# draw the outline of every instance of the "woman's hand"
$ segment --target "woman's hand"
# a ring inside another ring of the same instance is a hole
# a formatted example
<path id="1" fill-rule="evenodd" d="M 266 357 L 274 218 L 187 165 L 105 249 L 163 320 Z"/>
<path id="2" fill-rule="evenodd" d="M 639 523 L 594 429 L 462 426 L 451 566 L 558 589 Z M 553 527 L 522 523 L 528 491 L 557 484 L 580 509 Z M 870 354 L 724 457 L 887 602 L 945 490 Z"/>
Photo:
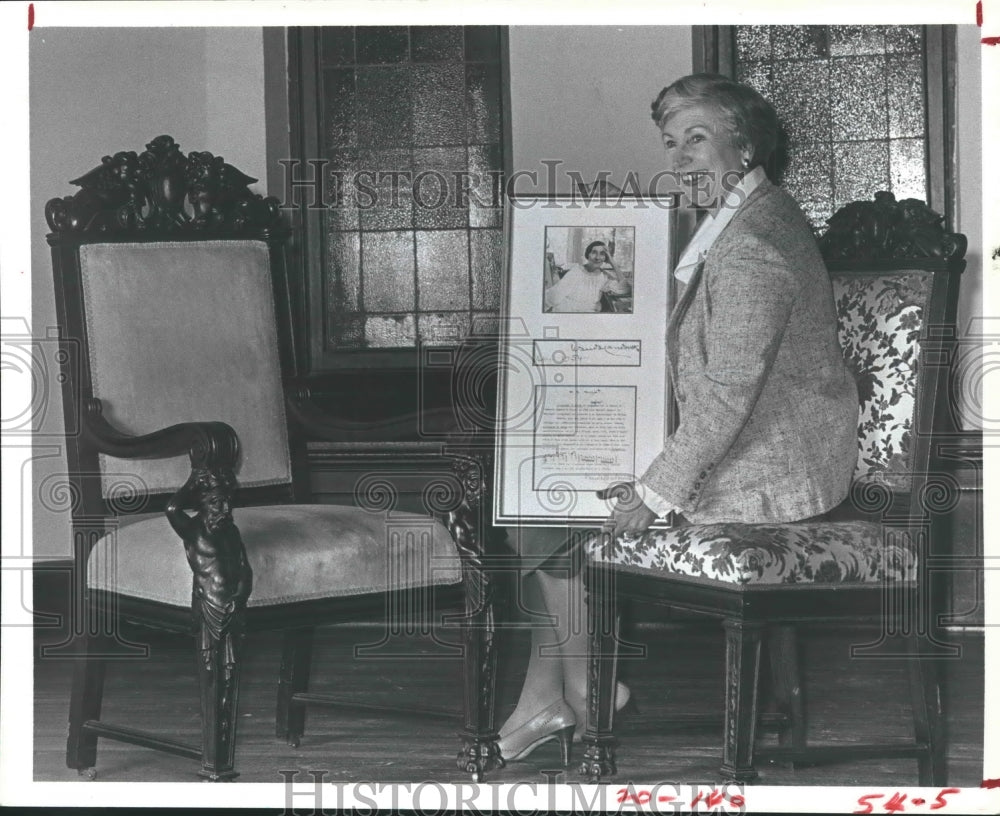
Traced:
<path id="1" fill-rule="evenodd" d="M 605 523 L 605 527 L 611 529 L 616 537 L 634 538 L 643 534 L 653 523 L 658 515 L 640 500 L 633 484 L 629 483 L 617 483 L 597 493 L 600 499 L 617 498 L 617 502 L 608 519 Z"/>

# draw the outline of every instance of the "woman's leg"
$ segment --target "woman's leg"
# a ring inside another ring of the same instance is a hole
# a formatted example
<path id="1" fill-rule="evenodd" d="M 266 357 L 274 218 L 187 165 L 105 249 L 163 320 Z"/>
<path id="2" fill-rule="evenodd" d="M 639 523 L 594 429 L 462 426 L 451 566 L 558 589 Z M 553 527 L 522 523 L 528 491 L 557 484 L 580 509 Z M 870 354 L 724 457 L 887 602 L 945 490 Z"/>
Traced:
<path id="1" fill-rule="evenodd" d="M 570 705 L 576 716 L 579 728 L 586 722 L 586 704 L 588 657 L 588 636 L 582 564 L 583 548 L 570 546 L 523 578 L 523 597 L 528 610 L 549 619 L 535 619 L 532 626 L 531 650 L 524 683 L 515 710 L 500 729 L 501 738 L 510 733 L 562 698 Z M 616 709 L 620 709 L 629 698 L 629 690 L 619 682 L 616 691 Z"/>
<path id="2" fill-rule="evenodd" d="M 562 686 L 561 693 L 576 713 L 578 722 L 584 722 L 586 714 L 587 672 L 588 658 L 587 651 L 588 643 L 584 586 L 582 578 L 582 571 L 578 569 L 571 574 L 538 570 L 538 582 L 544 602 L 550 614 L 555 616 L 553 634 L 559 650 Z"/>
<path id="3" fill-rule="evenodd" d="M 537 618 L 532 622 L 531 635 L 531 649 L 524 683 L 515 709 L 498 733 L 503 737 L 515 730 L 563 696 L 563 673 L 562 660 L 558 648 L 560 637 L 555 622 Z M 524 577 L 522 582 L 524 603 L 528 610 L 535 615 L 559 614 L 549 611 L 539 579 L 539 570 Z"/>

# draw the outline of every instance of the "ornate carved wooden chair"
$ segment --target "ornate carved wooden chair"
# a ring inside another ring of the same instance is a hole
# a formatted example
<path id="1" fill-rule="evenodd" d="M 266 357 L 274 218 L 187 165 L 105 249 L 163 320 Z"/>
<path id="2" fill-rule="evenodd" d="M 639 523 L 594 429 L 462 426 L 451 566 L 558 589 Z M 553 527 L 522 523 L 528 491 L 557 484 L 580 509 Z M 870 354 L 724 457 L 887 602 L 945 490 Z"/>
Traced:
<path id="1" fill-rule="evenodd" d="M 949 486 L 931 457 L 933 437 L 949 429 L 946 406 L 948 346 L 952 338 L 959 276 L 964 266 L 965 236 L 944 233 L 940 218 L 915 199 L 897 203 L 889 193 L 878 193 L 875 201 L 851 204 L 836 213 L 821 244 L 834 285 L 841 344 L 859 385 L 859 453 L 851 496 L 827 523 L 769 525 L 715 524 L 647 532 L 637 544 L 594 536 L 589 567 L 590 685 L 585 758 L 579 771 L 593 780 L 615 771 L 612 700 L 618 648 L 616 598 L 628 598 L 720 618 L 726 635 L 723 777 L 744 782 L 756 778 L 755 760 L 761 757 L 814 762 L 877 756 L 918 758 L 920 785 L 944 785 L 943 749 L 934 660 L 950 653 L 929 628 L 927 557 L 933 518 L 947 508 Z M 875 620 L 883 627 L 876 642 L 852 647 L 852 657 L 887 653 L 907 658 L 913 707 L 914 739 L 904 743 L 807 745 L 794 623 Z M 758 685 L 762 638 L 767 634 L 782 736 L 776 747 L 757 750 L 754 742 L 760 713 Z"/>
<path id="2" fill-rule="evenodd" d="M 201 760 L 200 776 L 216 782 L 237 777 L 234 761 L 242 641 L 247 630 L 278 629 L 286 631 L 277 698 L 277 735 L 296 744 L 304 729 L 304 704 L 332 701 L 307 691 L 313 627 L 433 604 L 459 603 L 463 634 L 466 705 L 458 764 L 476 779 L 499 762 L 492 710 L 492 609 L 480 575 L 485 469 L 471 448 L 447 447 L 442 436 L 421 441 L 409 419 L 362 426 L 330 421 L 310 403 L 300 375 L 278 202 L 248 191 L 253 180 L 209 152 L 184 154 L 169 136 L 160 136 L 139 153 L 119 152 L 75 182 L 81 191 L 48 202 L 67 428 L 69 478 L 75 497 L 73 516 L 76 566 L 85 597 L 72 648 L 76 649 L 66 764 L 93 778 L 99 737 L 119 740 Z M 203 735 L 201 746 L 188 745 L 101 719 L 102 693 L 108 658 L 130 648 L 116 636 L 120 619 L 196 636 Z M 358 473 L 358 507 L 309 503 L 306 439 L 327 439 L 324 468 L 348 460 Z M 378 469 L 388 463 L 396 471 L 425 473 L 424 514 L 393 511 L 393 479 Z"/>

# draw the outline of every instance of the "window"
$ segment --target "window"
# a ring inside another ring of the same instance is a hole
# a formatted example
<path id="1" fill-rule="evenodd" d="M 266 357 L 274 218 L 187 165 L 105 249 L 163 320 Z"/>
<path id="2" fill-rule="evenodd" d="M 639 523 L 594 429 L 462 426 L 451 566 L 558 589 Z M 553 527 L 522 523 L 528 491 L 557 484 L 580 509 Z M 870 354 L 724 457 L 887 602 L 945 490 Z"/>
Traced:
<path id="1" fill-rule="evenodd" d="M 419 344 L 456 345 L 467 335 L 474 320 L 495 318 L 500 308 L 502 188 L 501 40 L 499 27 L 327 27 L 293 32 L 300 59 L 299 88 L 300 126 L 300 160 L 320 156 L 325 185 L 323 207 L 306 211 L 305 286 L 308 302 L 311 367 L 314 371 L 351 364 L 352 352 L 412 349 Z M 396 359 L 391 355 L 353 355 L 353 365 Z"/>
<path id="2" fill-rule="evenodd" d="M 775 105 L 787 135 L 787 166 L 781 183 L 797 199 L 816 231 L 820 231 L 831 214 L 849 201 L 872 198 L 876 191 L 889 190 L 899 199 L 911 197 L 923 200 L 950 219 L 953 208 L 948 196 L 950 169 L 947 118 L 949 114 L 948 85 L 953 73 L 948 57 L 953 54 L 951 27 L 927 26 L 760 26 L 706 27 L 695 30 L 695 56 L 702 69 L 727 73 L 757 89 Z"/>

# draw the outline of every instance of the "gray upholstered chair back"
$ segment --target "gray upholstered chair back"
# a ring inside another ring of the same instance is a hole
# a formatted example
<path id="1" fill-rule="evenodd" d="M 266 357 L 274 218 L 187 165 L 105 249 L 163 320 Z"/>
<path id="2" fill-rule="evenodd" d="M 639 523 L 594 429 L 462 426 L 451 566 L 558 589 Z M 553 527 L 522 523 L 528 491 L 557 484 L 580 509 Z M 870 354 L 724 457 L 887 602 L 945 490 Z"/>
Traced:
<path id="1" fill-rule="evenodd" d="M 241 452 L 236 474 L 242 487 L 286 484 L 292 480 L 268 246 L 256 239 L 185 242 L 83 244 L 79 249 L 85 327 L 94 396 L 103 401 L 105 418 L 124 431 L 141 434 L 184 421 L 222 420 L 235 428 Z M 123 490 L 143 485 L 149 493 L 172 493 L 187 479 L 191 466 L 186 455 L 167 460 L 120 460 L 100 455 L 102 494 L 108 499 L 120 486 Z"/>

